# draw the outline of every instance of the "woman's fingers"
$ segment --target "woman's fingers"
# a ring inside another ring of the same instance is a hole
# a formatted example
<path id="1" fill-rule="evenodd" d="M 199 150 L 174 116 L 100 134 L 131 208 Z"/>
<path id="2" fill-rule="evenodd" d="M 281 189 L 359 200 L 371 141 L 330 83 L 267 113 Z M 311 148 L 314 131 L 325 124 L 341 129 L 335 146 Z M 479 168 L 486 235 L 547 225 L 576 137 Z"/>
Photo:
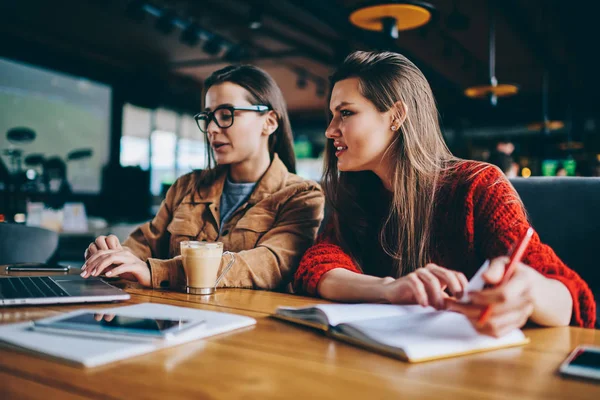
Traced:
<path id="1" fill-rule="evenodd" d="M 465 315 L 468 319 L 473 320 L 477 320 L 482 313 L 483 307 L 470 304 L 466 303 L 462 303 L 453 298 L 449 298 L 445 300 L 445 305 L 447 310 L 457 312 Z"/>
<path id="2" fill-rule="evenodd" d="M 531 304 L 530 306 L 499 315 L 493 316 L 490 318 L 482 325 L 475 324 L 475 328 L 480 332 L 492 336 L 499 337 L 504 335 L 517 328 L 521 328 L 527 321 L 533 310 L 533 306 Z"/>
<path id="3" fill-rule="evenodd" d="M 91 243 L 86 250 L 84 254 L 84 256 L 85 260 L 89 259 L 90 257 L 98 252 L 98 249 L 95 243 Z"/>
<path id="4" fill-rule="evenodd" d="M 145 263 L 138 259 L 127 264 L 123 264 L 107 272 L 107 276 L 119 276 L 123 275 L 123 278 L 132 280 L 136 280 L 144 286 L 151 287 L 151 282 L 150 271 Z"/>
<path id="5" fill-rule="evenodd" d="M 428 296 L 426 291 L 425 286 L 421 280 L 416 273 L 412 273 L 406 276 L 407 280 L 416 302 L 421 305 L 425 307 L 429 305 Z"/>
<path id="6" fill-rule="evenodd" d="M 442 294 L 443 290 L 442 285 L 437 277 L 429 270 L 425 268 L 421 268 L 416 271 L 416 273 L 419 278 L 423 282 L 428 296 L 429 304 L 436 308 L 440 309 L 444 307 L 444 303 Z"/>
<path id="7" fill-rule="evenodd" d="M 107 250 L 109 249 L 108 245 L 106 241 L 106 236 L 98 236 L 95 240 L 95 242 L 94 242 L 99 250 Z"/>
<path id="8" fill-rule="evenodd" d="M 498 257 L 490 260 L 490 265 L 487 270 L 483 273 L 482 277 L 485 283 L 492 285 L 498 285 L 502 280 L 504 276 L 506 264 L 510 261 L 508 257 Z"/>
<path id="9" fill-rule="evenodd" d="M 107 255 L 108 254 L 110 254 L 121 251 L 119 250 L 99 250 L 90 257 L 81 268 L 83 271 L 88 270 L 91 266 L 93 267 L 97 263 L 99 259 Z"/>
<path id="10" fill-rule="evenodd" d="M 468 286 L 469 282 L 464 273 L 460 272 L 456 272 L 457 277 L 459 280 L 461 284 L 462 289 L 462 293 L 460 294 L 464 293 L 464 292 Z"/>
<path id="11" fill-rule="evenodd" d="M 426 269 L 433 273 L 443 284 L 446 284 L 448 288 L 453 295 L 457 297 L 461 295 L 464 291 L 468 282 L 464 274 L 441 267 L 434 264 L 427 264 Z"/>
<path id="12" fill-rule="evenodd" d="M 115 314 L 107 314 L 104 316 L 104 320 L 108 322 L 110 322 L 115 318 Z"/>
<path id="13" fill-rule="evenodd" d="M 112 249 L 114 250 L 118 249 L 122 249 L 118 236 L 112 234 L 108 236 L 100 236 L 96 238 L 94 242 L 89 245 L 84 254 L 85 261 L 87 260 L 99 251 L 104 250 L 108 250 Z"/>
<path id="14" fill-rule="evenodd" d="M 134 274 L 134 276 L 137 270 L 138 266 L 139 265 L 133 264 L 123 264 L 116 267 L 107 272 L 106 275 L 112 277 L 119 276 L 123 274 L 128 272 Z"/>
<path id="15" fill-rule="evenodd" d="M 85 268 L 81 276 L 83 277 L 96 276 L 100 275 L 103 270 L 115 263 L 121 264 L 127 262 L 129 258 L 130 253 L 121 251 L 113 251 L 109 252 L 99 253 L 94 258 L 93 262 L 90 261 L 86 263 Z"/>
<path id="16" fill-rule="evenodd" d="M 115 253 L 104 256 L 93 269 L 94 270 L 90 270 L 90 276 L 97 276 L 101 274 L 107 268 L 114 264 L 122 264 L 127 262 L 127 259 L 122 254 Z"/>
<path id="17" fill-rule="evenodd" d="M 109 249 L 120 249 L 122 248 L 119 240 L 118 237 L 112 234 L 106 237 L 106 242 L 108 246 Z"/>
<path id="18" fill-rule="evenodd" d="M 526 276 L 517 270 L 513 276 L 509 280 L 509 281 L 498 286 L 478 291 L 471 292 L 469 295 L 474 304 L 483 305 L 505 303 L 507 302 L 512 303 L 523 297 L 528 298 L 530 297 L 530 281 L 529 283 Z"/>

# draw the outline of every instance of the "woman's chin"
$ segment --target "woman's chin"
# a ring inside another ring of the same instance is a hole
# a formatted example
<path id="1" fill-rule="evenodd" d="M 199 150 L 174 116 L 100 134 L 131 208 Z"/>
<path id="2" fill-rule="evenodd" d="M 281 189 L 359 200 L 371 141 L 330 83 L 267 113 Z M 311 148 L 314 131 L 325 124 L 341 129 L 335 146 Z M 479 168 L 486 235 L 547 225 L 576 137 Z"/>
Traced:
<path id="1" fill-rule="evenodd" d="M 228 156 L 230 155 L 221 154 L 217 154 L 216 156 L 215 154 L 215 160 L 218 165 L 228 165 L 233 163 L 232 158 Z"/>
<path id="2" fill-rule="evenodd" d="M 350 172 L 355 171 L 351 164 L 346 163 L 338 161 L 337 167 L 340 172 Z"/>

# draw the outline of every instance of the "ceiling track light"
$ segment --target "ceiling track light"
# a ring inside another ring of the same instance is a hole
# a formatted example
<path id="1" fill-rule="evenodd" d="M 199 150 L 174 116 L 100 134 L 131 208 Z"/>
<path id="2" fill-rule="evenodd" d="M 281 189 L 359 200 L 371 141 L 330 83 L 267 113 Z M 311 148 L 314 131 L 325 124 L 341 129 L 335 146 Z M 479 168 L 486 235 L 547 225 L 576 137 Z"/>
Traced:
<path id="1" fill-rule="evenodd" d="M 301 68 L 297 68 L 296 71 L 297 74 L 297 78 L 296 85 L 298 89 L 304 89 L 307 87 L 308 83 L 308 75 L 307 71 Z"/>
<path id="2" fill-rule="evenodd" d="M 169 35 L 175 30 L 176 24 L 175 20 L 176 16 L 174 11 L 168 9 L 164 9 L 158 18 L 155 24 L 155 28 L 160 32 L 165 35 Z"/>
<path id="3" fill-rule="evenodd" d="M 202 47 L 203 51 L 209 55 L 214 56 L 218 55 L 222 50 L 223 48 L 223 41 L 216 35 L 212 35 L 209 39 L 205 41 Z"/>
<path id="4" fill-rule="evenodd" d="M 180 37 L 180 41 L 190 47 L 194 47 L 199 43 L 200 39 L 200 33 L 199 35 L 200 27 L 196 23 L 192 22 L 182 31 Z"/>

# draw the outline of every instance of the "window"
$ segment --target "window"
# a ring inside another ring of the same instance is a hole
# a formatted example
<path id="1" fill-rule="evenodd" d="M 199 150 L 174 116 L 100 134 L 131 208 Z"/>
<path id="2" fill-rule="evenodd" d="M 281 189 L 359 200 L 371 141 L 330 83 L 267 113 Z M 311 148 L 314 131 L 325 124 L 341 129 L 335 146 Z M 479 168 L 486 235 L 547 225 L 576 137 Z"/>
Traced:
<path id="1" fill-rule="evenodd" d="M 120 144 L 120 163 L 124 166 L 139 166 L 143 169 L 150 170 L 151 193 L 156 196 L 161 195 L 163 184 L 172 184 L 178 177 L 195 169 L 204 168 L 206 162 L 204 138 L 202 133 L 198 130 L 192 116 L 178 114 L 172 111 L 164 109 L 150 110 L 126 104 L 123 113 L 123 121 L 122 136 Z"/>
<path id="2" fill-rule="evenodd" d="M 201 169 L 205 167 L 207 162 L 206 157 L 206 148 L 204 138 L 204 136 L 197 127 L 197 126 L 192 116 L 183 116 L 181 119 L 181 125 L 180 136 L 178 144 L 177 159 L 177 175 L 180 176 L 193 170 L 197 169 Z"/>
<path id="3" fill-rule="evenodd" d="M 149 143 L 148 139 L 151 128 L 152 111 L 126 104 L 123 111 L 122 135 L 120 145 L 120 162 L 122 166 L 139 166 L 143 169 L 149 169 L 150 165 L 149 158 Z"/>

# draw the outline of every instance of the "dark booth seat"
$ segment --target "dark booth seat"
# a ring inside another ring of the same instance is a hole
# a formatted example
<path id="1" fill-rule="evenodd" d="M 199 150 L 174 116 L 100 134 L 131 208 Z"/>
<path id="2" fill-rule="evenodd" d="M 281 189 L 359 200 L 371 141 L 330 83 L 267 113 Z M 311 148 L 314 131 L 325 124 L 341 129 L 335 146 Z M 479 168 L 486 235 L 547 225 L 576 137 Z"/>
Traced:
<path id="1" fill-rule="evenodd" d="M 600 243 L 600 178 L 556 177 L 511 178 L 512 183 L 519 194 L 529 215 L 530 221 L 544 243 L 548 244 L 567 265 L 578 273 L 588 284 L 594 293 L 597 305 L 600 298 L 600 261 L 599 257 Z M 600 318 L 597 318 L 597 327 L 600 327 Z M 597 315 L 600 316 L 600 310 L 597 306 Z"/>
<path id="2" fill-rule="evenodd" d="M 43 263 L 49 260 L 56 251 L 58 243 L 58 233 L 45 229 L 17 224 L 5 223 L 0 223 L 0 265 L 16 263 Z"/>

